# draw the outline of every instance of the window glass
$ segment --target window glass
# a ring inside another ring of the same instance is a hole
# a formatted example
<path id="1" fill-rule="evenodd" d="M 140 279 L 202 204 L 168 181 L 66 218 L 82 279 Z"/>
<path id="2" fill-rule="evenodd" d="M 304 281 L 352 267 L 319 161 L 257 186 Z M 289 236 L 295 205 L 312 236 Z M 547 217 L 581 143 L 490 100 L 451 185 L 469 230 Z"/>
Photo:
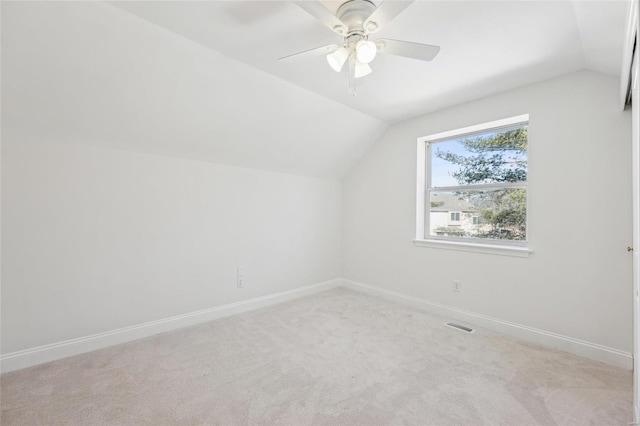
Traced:
<path id="1" fill-rule="evenodd" d="M 477 238 L 490 239 L 526 240 L 526 189 L 520 188 L 499 188 L 468 191 L 463 190 L 452 192 L 431 192 L 430 205 L 430 236 L 438 236 L 473 237 Z M 450 222 L 460 222 L 460 226 L 453 229 L 448 229 L 447 216 Z M 455 213 L 450 211 L 454 209 L 461 211 Z"/>
<path id="2" fill-rule="evenodd" d="M 432 143 L 431 156 L 431 182 L 433 187 L 441 187 L 474 184 L 483 184 L 499 182 L 521 182 L 527 180 L 527 126 L 519 126 L 511 129 L 485 132 L 477 135 L 461 137 Z"/>

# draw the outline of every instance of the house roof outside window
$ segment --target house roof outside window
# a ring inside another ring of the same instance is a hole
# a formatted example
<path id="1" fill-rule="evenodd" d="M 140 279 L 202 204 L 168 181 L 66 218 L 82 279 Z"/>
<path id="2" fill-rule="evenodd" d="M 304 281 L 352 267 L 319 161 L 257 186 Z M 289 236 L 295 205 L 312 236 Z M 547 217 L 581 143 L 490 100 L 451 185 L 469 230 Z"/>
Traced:
<path id="1" fill-rule="evenodd" d="M 459 196 L 451 194 L 433 193 L 431 201 L 431 212 L 448 212 L 452 211 L 469 212 L 476 212 L 477 208 L 469 202 Z"/>

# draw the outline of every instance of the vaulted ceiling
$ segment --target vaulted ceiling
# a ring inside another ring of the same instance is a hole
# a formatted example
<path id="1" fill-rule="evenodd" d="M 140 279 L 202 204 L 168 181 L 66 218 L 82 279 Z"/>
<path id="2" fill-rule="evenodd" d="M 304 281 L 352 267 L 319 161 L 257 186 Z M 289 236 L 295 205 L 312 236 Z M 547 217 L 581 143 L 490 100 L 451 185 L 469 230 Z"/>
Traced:
<path id="1" fill-rule="evenodd" d="M 417 1 L 379 32 L 379 36 L 439 45 L 442 51 L 431 63 L 380 54 L 371 65 L 375 72 L 359 81 L 356 98 L 347 94 L 347 75 L 333 72 L 323 56 L 282 63 L 278 57 L 341 40 L 298 6 L 288 1 L 242 1 L 42 2 L 1 2 L 2 11 L 2 132 L 20 132 L 63 142 L 84 143 L 320 177 L 340 178 L 366 151 L 389 124 L 508 89 L 585 68 L 619 77 L 627 2 L 620 1 L 473 1 Z M 340 3 L 325 2 L 327 9 L 334 11 Z"/>
<path id="2" fill-rule="evenodd" d="M 254 67 L 390 123 L 504 90 L 585 68 L 619 77 L 627 2 L 582 0 L 568 1 L 448 1 L 416 1 L 377 33 L 376 37 L 407 40 L 442 46 L 439 54 L 431 63 L 400 57 L 379 55 L 372 64 L 373 74 L 358 81 L 359 87 L 355 98 L 347 93 L 346 69 L 339 74 L 331 70 L 323 56 L 280 62 L 278 58 L 301 51 L 341 41 L 341 37 L 333 33 L 295 4 L 287 1 L 219 2 L 129 1 L 111 3 L 116 6 Z M 325 7 L 334 13 L 342 2 L 324 1 Z"/>

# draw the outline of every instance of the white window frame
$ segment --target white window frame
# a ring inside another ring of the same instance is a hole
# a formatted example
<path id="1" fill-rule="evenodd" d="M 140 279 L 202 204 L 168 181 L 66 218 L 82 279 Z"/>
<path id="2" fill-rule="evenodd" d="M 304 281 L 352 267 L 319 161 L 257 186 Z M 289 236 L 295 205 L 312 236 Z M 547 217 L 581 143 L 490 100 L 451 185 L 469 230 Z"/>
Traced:
<path id="1" fill-rule="evenodd" d="M 426 202 L 429 198 L 430 193 L 435 191 L 450 192 L 461 190 L 507 188 L 528 188 L 528 182 L 511 182 L 449 186 L 445 187 L 431 187 L 431 147 L 433 143 L 445 140 L 483 133 L 489 130 L 499 130 L 529 123 L 529 114 L 521 115 L 418 138 L 417 143 L 417 174 L 416 197 L 416 236 L 414 242 L 416 246 L 507 255 L 512 256 L 527 257 L 532 251 L 529 245 L 530 239 L 529 216 L 529 199 L 527 195 L 527 241 L 499 240 L 492 240 L 469 237 L 437 236 L 426 235 L 426 231 L 429 229 L 429 212 Z M 530 170 L 530 164 L 528 160 L 528 170 Z M 529 161 L 529 151 L 527 157 Z"/>

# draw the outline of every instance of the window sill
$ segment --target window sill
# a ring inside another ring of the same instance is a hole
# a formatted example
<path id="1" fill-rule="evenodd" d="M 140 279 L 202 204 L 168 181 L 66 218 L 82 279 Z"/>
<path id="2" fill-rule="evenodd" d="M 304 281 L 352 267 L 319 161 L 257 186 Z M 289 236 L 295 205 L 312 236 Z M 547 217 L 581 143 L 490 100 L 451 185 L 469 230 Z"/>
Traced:
<path id="1" fill-rule="evenodd" d="M 528 247 L 485 244 L 445 241 L 441 240 L 427 240 L 417 239 L 413 241 L 416 246 L 423 247 L 443 249 L 481 253 L 518 257 L 527 257 L 533 252 Z"/>

